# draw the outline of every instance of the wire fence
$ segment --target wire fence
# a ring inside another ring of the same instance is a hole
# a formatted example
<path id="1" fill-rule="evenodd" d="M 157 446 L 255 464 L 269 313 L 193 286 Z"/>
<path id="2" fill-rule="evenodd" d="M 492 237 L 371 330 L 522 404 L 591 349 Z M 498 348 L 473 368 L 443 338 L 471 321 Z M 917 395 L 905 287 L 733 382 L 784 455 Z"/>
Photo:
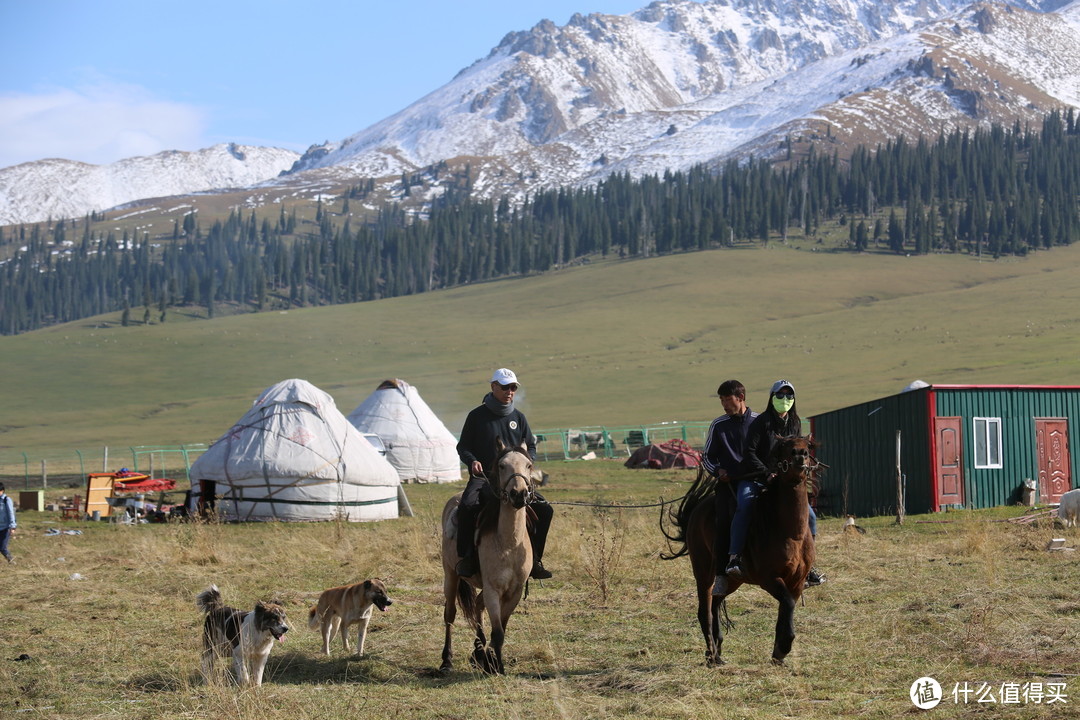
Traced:
<path id="1" fill-rule="evenodd" d="M 537 439 L 537 459 L 541 461 L 563 460 L 567 461 L 598 458 L 611 459 L 626 459 L 639 447 L 654 443 L 658 444 L 674 439 L 680 439 L 699 450 L 703 449 L 711 422 L 665 422 L 660 424 L 615 427 L 595 426 L 535 431 Z"/>
<path id="2" fill-rule="evenodd" d="M 123 469 L 176 480 L 178 486 L 190 487 L 190 466 L 209 446 L 204 443 L 175 445 L 114 447 L 44 451 L 0 449 L 0 479 L 12 490 L 83 487 L 88 473 L 117 471 Z M 703 449 L 710 422 L 666 422 L 656 424 L 612 427 L 598 426 L 536 430 L 538 461 L 572 461 L 592 459 L 625 459 L 642 446 L 679 438 L 698 450 Z"/>
<path id="3" fill-rule="evenodd" d="M 103 447 L 92 450 L 77 449 L 46 451 L 0 450 L 0 477 L 9 490 L 45 489 L 63 487 L 83 487 L 88 473 L 114 471 L 125 469 L 148 474 L 152 477 L 165 477 L 190 483 L 189 471 L 192 462 L 209 447 L 204 443 L 169 446 L 155 446 Z"/>

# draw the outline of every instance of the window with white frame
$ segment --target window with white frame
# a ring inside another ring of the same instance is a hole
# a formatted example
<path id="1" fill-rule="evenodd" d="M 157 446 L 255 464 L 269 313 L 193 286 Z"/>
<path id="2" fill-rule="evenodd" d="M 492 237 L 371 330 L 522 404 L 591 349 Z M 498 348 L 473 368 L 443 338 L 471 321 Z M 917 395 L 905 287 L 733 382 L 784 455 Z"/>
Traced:
<path id="1" fill-rule="evenodd" d="M 1001 418 L 974 417 L 974 433 L 975 469 L 987 469 L 1002 468 L 1002 445 Z"/>

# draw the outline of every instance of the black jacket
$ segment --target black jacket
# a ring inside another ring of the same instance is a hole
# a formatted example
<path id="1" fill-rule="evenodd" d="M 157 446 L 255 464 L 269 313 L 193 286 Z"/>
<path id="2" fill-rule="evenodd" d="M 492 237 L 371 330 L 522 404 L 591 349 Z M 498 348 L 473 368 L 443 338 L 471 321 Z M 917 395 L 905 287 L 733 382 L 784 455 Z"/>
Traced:
<path id="1" fill-rule="evenodd" d="M 751 424 L 747 435 L 746 448 L 740 471 L 740 476 L 763 483 L 770 473 L 768 462 L 778 442 L 778 436 L 782 437 L 800 433 L 801 428 L 790 428 L 788 422 L 774 413 L 767 411 L 756 417 Z"/>
<path id="2" fill-rule="evenodd" d="M 536 451 L 536 442 L 525 416 L 519 410 L 515 410 L 505 417 L 498 416 L 483 404 L 469 412 L 462 429 L 457 449 L 461 461 L 468 469 L 473 461 L 480 461 L 486 474 L 492 471 L 497 454 L 496 439 L 501 437 L 504 443 L 509 446 L 520 446 L 524 441 L 531 458 L 535 459 Z"/>

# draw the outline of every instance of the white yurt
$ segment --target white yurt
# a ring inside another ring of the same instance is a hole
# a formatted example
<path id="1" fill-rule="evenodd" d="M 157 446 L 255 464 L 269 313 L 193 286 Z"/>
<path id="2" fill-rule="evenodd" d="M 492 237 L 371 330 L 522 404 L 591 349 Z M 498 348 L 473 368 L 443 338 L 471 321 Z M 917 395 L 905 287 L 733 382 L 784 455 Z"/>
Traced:
<path id="1" fill-rule="evenodd" d="M 215 506 L 220 519 L 236 521 L 320 521 L 329 520 L 369 521 L 399 517 L 399 501 L 404 514 L 410 514 L 396 470 L 338 410 L 331 396 L 303 379 L 288 379 L 265 389 L 245 415 L 190 466 L 193 497 L 192 508 Z"/>
<path id="2" fill-rule="evenodd" d="M 454 436 L 423 400 L 417 389 L 402 379 L 390 379 L 382 382 L 359 406 L 348 415 L 348 421 L 363 433 L 373 433 L 381 438 L 386 448 L 386 457 L 396 470 L 402 482 L 439 483 L 461 480 L 462 473 Z"/>

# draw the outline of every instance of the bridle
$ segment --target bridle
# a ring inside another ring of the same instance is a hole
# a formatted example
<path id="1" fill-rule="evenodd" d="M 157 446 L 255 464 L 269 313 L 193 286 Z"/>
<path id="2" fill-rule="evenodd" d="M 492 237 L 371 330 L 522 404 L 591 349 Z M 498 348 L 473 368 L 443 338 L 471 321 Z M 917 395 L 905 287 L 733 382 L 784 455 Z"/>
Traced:
<path id="1" fill-rule="evenodd" d="M 517 477 L 522 479 L 525 483 L 526 487 L 525 496 L 525 505 L 531 504 L 534 495 L 530 479 L 521 473 L 513 473 L 505 479 L 508 481 L 503 484 L 503 489 L 500 498 L 503 502 L 511 503 L 510 493 L 506 488 L 510 481 Z"/>
<path id="2" fill-rule="evenodd" d="M 806 480 L 820 470 L 827 469 L 828 465 L 819 461 L 807 452 L 807 457 L 813 462 L 807 463 L 803 463 L 799 472 L 802 480 Z M 776 469 L 778 473 L 786 473 L 795 467 L 795 463 L 790 459 L 784 458 L 776 461 Z"/>
<path id="3" fill-rule="evenodd" d="M 502 502 L 511 503 L 510 494 L 507 487 L 513 479 L 520 478 L 524 481 L 526 489 L 525 492 L 525 504 L 527 505 L 533 501 L 534 492 L 533 492 L 531 479 L 523 473 L 515 472 L 510 475 L 502 482 L 500 491 L 496 493 Z M 528 453 L 517 447 L 513 447 L 506 451 L 499 459 L 509 452 L 517 452 L 522 454 L 529 458 Z"/>

